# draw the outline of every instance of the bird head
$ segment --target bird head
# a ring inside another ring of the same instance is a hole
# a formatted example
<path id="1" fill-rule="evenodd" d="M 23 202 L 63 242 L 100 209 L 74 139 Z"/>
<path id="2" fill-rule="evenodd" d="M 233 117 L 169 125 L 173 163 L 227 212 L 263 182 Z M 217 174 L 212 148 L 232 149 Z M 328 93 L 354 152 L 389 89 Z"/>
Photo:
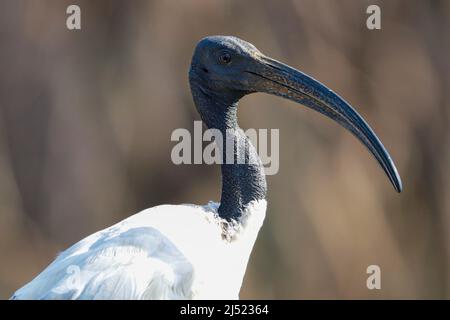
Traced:
<path id="1" fill-rule="evenodd" d="M 198 43 L 193 55 L 189 76 L 191 87 L 196 87 L 206 94 L 225 101 L 236 102 L 245 95 L 256 92 L 262 92 L 282 97 L 296 102 L 319 112 L 335 121 L 348 130 L 361 141 L 364 146 L 371 152 L 383 169 L 397 192 L 402 192 L 402 182 L 392 159 L 379 139 L 367 123 L 350 104 L 330 89 L 313 78 L 298 70 L 263 54 L 252 44 L 238 38 L 230 36 L 210 36 L 203 39 Z"/>

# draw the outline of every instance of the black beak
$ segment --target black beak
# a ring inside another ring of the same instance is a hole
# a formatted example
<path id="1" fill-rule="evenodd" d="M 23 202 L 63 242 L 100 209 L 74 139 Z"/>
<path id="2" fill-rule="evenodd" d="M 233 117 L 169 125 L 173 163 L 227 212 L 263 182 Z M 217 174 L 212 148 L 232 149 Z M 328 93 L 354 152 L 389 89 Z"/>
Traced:
<path id="1" fill-rule="evenodd" d="M 260 92 L 265 92 L 286 98 L 302 104 L 323 114 L 337 122 L 358 138 L 369 150 L 377 160 L 387 175 L 397 192 L 402 192 L 402 182 L 392 159 L 381 142 L 373 131 L 363 118 L 343 99 L 331 90 L 313 78 L 295 69 L 268 57 L 262 56 L 257 58 L 258 62 L 254 69 L 246 71 L 256 77 L 252 90 Z"/>

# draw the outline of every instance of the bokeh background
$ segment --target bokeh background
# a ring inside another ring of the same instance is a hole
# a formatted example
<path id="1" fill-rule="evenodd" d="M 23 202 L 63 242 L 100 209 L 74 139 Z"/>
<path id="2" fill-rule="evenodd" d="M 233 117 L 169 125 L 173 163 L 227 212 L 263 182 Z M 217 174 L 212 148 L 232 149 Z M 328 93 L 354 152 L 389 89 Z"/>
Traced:
<path id="1" fill-rule="evenodd" d="M 200 38 L 214 34 L 235 35 L 253 43 L 263 52 L 300 69 L 328 85 L 355 106 L 376 131 L 394 158 L 404 183 L 404 193 L 397 195 L 377 164 L 355 138 L 328 119 L 288 101 L 262 94 L 250 95 L 241 102 L 239 113 L 241 128 L 280 128 L 280 172 L 268 178 L 268 214 L 251 258 L 241 294 L 242 298 L 332 299 L 369 298 L 450 298 L 450 1 L 391 0 L 387 1 L 334 0 L 234 1 L 189 0 L 181 1 L 122 1 L 0 0 L 0 298 L 8 298 L 14 291 L 37 275 L 59 252 L 78 240 L 145 208 L 164 203 L 205 203 L 220 197 L 220 167 L 204 165 L 173 165 L 170 159 L 172 131 L 177 128 L 193 129 L 193 121 L 199 119 L 190 96 L 187 73 L 193 48 Z M 82 31 L 66 30 L 66 9 L 69 4 L 79 4 L 82 11 Z M 382 30 L 371 31 L 366 28 L 366 7 L 371 4 L 381 5 Z M 380 265 L 382 274 L 382 290 L 366 289 L 366 267 L 372 264 Z"/>

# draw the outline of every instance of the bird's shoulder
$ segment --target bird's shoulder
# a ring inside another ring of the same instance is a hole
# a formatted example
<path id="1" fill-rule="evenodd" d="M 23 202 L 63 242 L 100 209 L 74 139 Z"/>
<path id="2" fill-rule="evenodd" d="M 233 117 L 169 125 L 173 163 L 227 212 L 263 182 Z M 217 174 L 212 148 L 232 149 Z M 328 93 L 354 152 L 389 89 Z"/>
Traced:
<path id="1" fill-rule="evenodd" d="M 40 274 L 32 281 L 16 292 L 13 298 L 22 299 L 140 299 L 189 298 L 196 293 L 192 291 L 193 271 L 189 249 L 184 246 L 187 238 L 191 239 L 190 245 L 200 243 L 203 239 L 195 239 L 194 232 L 199 227 L 209 225 L 214 218 L 216 203 L 203 206 L 185 204 L 181 205 L 162 205 L 144 210 L 119 222 L 112 226 L 97 232 L 83 239 L 64 251 Z"/>

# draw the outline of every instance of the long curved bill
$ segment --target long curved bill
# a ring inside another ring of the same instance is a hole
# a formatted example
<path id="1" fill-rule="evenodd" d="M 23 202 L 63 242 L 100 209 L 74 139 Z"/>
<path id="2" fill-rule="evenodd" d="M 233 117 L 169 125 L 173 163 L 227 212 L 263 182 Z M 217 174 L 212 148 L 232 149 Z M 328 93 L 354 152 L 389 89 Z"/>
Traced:
<path id="1" fill-rule="evenodd" d="M 347 129 L 361 141 L 369 150 L 377 160 L 387 175 L 397 192 L 402 192 L 402 182 L 397 170 L 391 157 L 383 145 L 374 132 L 362 117 L 343 99 L 331 90 L 313 78 L 289 66 L 272 59 L 264 56 L 260 56 L 255 67 L 247 72 L 255 76 L 255 91 L 264 92 L 283 97 L 304 105 L 321 113 L 334 120 Z"/>

